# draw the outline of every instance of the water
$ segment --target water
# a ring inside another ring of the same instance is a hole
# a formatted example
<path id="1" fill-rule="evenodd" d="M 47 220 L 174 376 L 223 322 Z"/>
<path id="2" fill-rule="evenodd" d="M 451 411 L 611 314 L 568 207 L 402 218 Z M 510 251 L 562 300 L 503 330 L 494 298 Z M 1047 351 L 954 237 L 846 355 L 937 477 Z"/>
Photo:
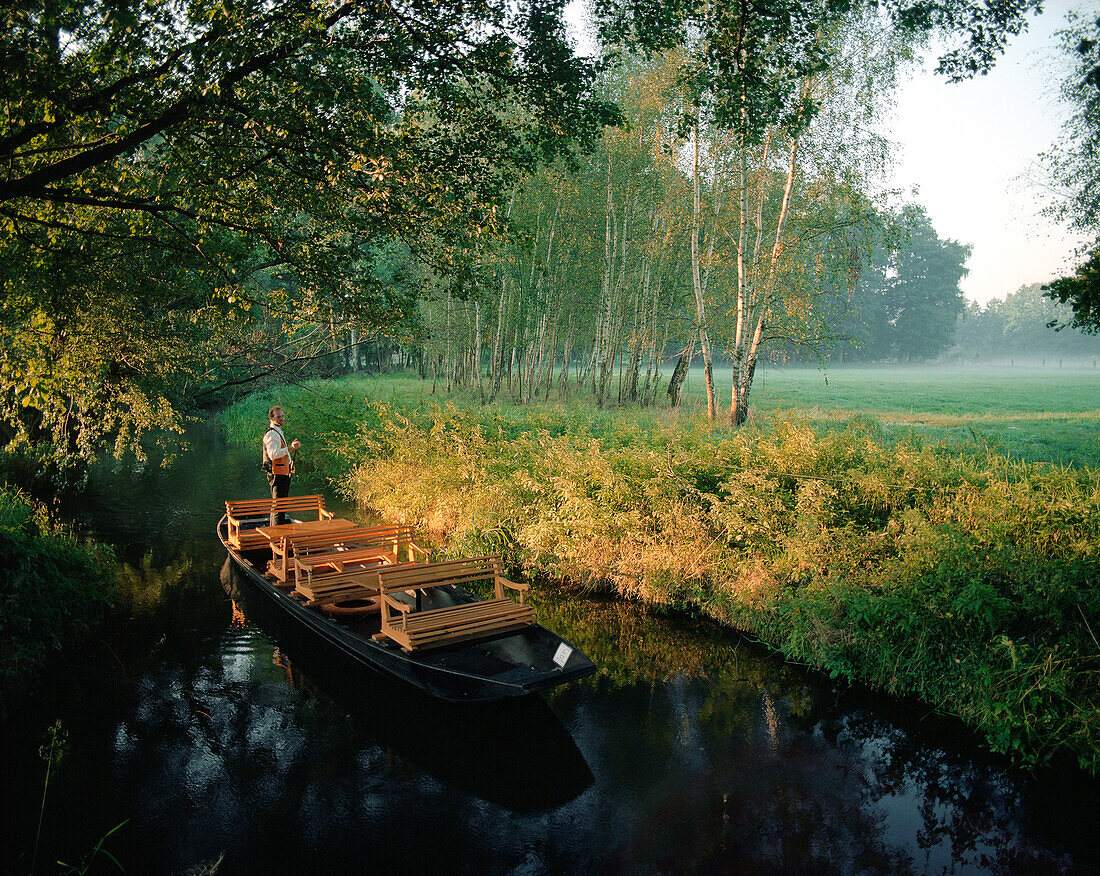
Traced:
<path id="1" fill-rule="evenodd" d="M 105 463 L 70 511 L 87 530 L 114 544 L 125 565 L 127 612 L 84 651 L 51 668 L 34 696 L 15 704 L 0 733 L 6 757 L 0 871 L 28 872 L 34 855 L 46 762 L 39 754 L 48 727 L 59 719 L 64 737 L 53 760 L 37 850 L 37 872 L 58 872 L 57 860 L 95 872 L 119 872 L 95 844 L 114 826 L 102 845 L 130 873 L 374 872 L 403 873 L 1100 873 L 1100 842 L 1095 835 L 1097 784 L 1073 773 L 1020 774 L 984 751 L 961 727 L 900 704 L 846 689 L 774 658 L 698 619 L 660 617 L 618 602 L 563 600 L 545 592 L 539 609 L 545 623 L 583 647 L 602 667 L 598 676 L 522 701 L 480 706 L 445 705 L 342 662 L 275 624 L 233 576 L 213 532 L 225 496 L 263 495 L 265 484 L 252 458 L 197 429 L 191 450 L 172 469 Z"/>

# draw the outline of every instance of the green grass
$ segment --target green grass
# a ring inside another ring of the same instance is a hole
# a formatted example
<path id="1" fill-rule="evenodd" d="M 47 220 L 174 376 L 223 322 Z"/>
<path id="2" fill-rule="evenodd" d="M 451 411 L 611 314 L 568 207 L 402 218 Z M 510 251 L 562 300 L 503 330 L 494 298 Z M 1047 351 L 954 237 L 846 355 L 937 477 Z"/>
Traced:
<path id="1" fill-rule="evenodd" d="M 806 368 L 766 369 L 755 381 L 760 405 L 770 408 L 816 408 L 879 414 L 947 415 L 970 418 L 1093 412 L 1100 415 L 1100 368 L 1009 368 L 924 366 L 916 367 L 847 368 L 810 369 Z M 724 373 L 717 378 L 728 383 L 731 378 Z"/>
<path id="2" fill-rule="evenodd" d="M 382 517 L 437 532 L 450 555 L 502 554 L 513 571 L 699 612 L 754 635 L 788 657 L 894 694 L 919 697 L 941 712 L 957 715 L 985 736 L 990 746 L 1032 765 L 1067 756 L 1100 774 L 1100 724 L 1096 680 L 1100 662 L 1100 475 L 1089 464 L 1050 465 L 1073 435 L 1058 431 L 1059 417 L 1089 417 L 1086 412 L 1046 411 L 1029 450 L 1038 463 L 1008 456 L 971 419 L 952 426 L 916 427 L 900 413 L 811 406 L 790 413 L 761 408 L 749 425 L 736 431 L 689 413 L 633 409 L 599 410 L 583 403 L 484 407 L 469 397 L 431 398 L 423 384 L 355 380 L 287 389 L 278 400 L 324 471 L 348 497 Z M 271 396 L 237 405 L 225 415 L 239 439 L 255 447 Z M 1048 386 L 1048 395 L 1064 407 L 1082 403 L 1088 389 Z M 996 382 L 970 397 L 994 402 L 1003 394 Z M 966 431 L 962 440 L 944 440 L 952 428 Z M 960 414 L 928 411 L 924 416 L 950 418 Z M 767 392 L 777 392 L 780 380 L 768 378 Z"/>
<path id="3" fill-rule="evenodd" d="M 1100 367 L 1053 367 L 1019 367 L 1015 368 L 934 366 L 862 368 L 766 368 L 757 373 L 752 400 L 756 416 L 766 418 L 777 411 L 793 411 L 822 424 L 840 422 L 857 415 L 872 415 L 894 440 L 914 433 L 926 440 L 950 442 L 966 447 L 980 446 L 1023 461 L 1100 466 Z M 694 412 L 705 409 L 701 372 L 692 372 L 685 393 L 685 405 Z M 732 378 L 727 370 L 715 372 L 720 397 L 727 406 Z"/>
<path id="4" fill-rule="evenodd" d="M 969 449 L 980 448 L 1025 461 L 1100 467 L 1100 368 L 965 368 L 926 366 L 869 368 L 769 368 L 758 371 L 752 401 L 754 419 L 764 423 L 778 411 L 793 412 L 826 428 L 861 414 L 873 417 L 892 441 L 915 436 L 925 441 L 950 443 Z M 543 430 L 551 434 L 587 434 L 604 442 L 616 440 L 616 423 L 623 412 L 595 410 L 586 400 L 551 401 L 523 407 L 504 401 L 484 408 L 472 393 L 456 393 L 448 397 L 430 382 L 403 375 L 308 382 L 299 387 L 261 392 L 232 407 L 225 415 L 226 430 L 243 444 L 257 444 L 267 424 L 267 408 L 276 403 L 288 408 L 288 428 L 293 435 L 320 438 L 327 450 L 339 435 L 355 434 L 368 401 L 405 406 L 448 402 L 491 412 L 498 427 L 513 435 L 528 430 Z M 692 371 L 685 389 L 684 418 L 663 409 L 630 409 L 629 417 L 647 434 L 654 434 L 674 423 L 696 422 L 705 405 L 701 371 Z M 721 369 L 715 374 L 721 401 L 727 407 L 731 376 Z M 321 465 L 314 446 L 303 449 L 304 465 Z"/>

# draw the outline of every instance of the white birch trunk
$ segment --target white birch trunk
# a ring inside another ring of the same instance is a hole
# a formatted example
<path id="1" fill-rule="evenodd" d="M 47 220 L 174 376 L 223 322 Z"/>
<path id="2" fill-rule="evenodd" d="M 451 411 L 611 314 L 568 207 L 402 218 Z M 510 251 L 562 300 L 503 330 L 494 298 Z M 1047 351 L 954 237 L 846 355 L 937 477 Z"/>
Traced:
<path id="1" fill-rule="evenodd" d="M 700 265 L 699 241 L 701 206 L 699 155 L 699 125 L 696 121 L 693 139 L 693 159 L 692 163 L 693 183 L 693 215 L 691 235 L 691 258 L 692 276 L 696 307 L 696 324 L 704 362 L 704 373 L 708 405 L 708 418 L 712 420 L 717 416 L 710 343 L 707 329 L 705 301 Z"/>

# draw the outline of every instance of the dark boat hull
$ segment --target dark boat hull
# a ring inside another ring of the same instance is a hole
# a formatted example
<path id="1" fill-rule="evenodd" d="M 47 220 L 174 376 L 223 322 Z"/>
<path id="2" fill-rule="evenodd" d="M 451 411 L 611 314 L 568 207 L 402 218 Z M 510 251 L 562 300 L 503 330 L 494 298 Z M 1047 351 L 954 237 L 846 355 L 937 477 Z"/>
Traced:
<path id="1" fill-rule="evenodd" d="M 420 652 L 406 652 L 391 642 L 379 642 L 346 623 L 298 603 L 263 576 L 246 554 L 236 550 L 228 543 L 225 517 L 218 525 L 218 534 L 239 574 L 274 607 L 303 630 L 336 648 L 348 659 L 417 688 L 437 698 L 454 702 L 487 702 L 522 696 L 588 676 L 597 668 L 586 655 L 570 643 L 538 624 L 501 636 Z M 471 601 L 477 598 L 454 587 L 447 596 L 459 602 Z"/>

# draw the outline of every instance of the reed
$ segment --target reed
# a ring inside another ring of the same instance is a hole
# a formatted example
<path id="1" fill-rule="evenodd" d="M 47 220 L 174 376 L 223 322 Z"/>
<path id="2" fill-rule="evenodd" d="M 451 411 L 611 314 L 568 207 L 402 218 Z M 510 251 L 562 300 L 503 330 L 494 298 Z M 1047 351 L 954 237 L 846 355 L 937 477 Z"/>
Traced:
<path id="1" fill-rule="evenodd" d="M 348 496 L 385 518 L 437 531 L 452 555 L 501 552 L 514 569 L 657 604 L 698 611 L 750 633 L 790 658 L 897 695 L 915 696 L 977 728 L 992 748 L 1034 765 L 1069 756 L 1093 774 L 1100 772 L 1100 716 L 1096 680 L 1100 667 L 1100 588 L 1100 476 L 1092 468 L 1015 461 L 987 445 L 930 441 L 913 431 L 894 436 L 875 418 L 862 414 L 824 427 L 810 418 L 781 413 L 734 432 L 697 420 L 626 410 L 607 412 L 570 405 L 509 410 L 418 401 L 363 402 L 359 429 L 340 435 L 332 459 L 345 467 L 337 482 Z"/>

